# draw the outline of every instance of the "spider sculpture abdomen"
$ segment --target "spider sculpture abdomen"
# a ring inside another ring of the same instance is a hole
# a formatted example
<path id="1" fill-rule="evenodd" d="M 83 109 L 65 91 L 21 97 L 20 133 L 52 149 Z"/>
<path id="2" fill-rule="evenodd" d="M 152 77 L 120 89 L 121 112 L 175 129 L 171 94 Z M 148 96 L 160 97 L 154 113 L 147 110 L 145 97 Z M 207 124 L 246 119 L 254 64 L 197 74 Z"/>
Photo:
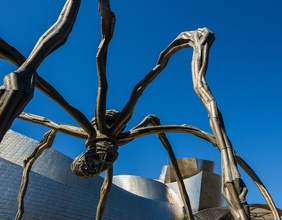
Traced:
<path id="1" fill-rule="evenodd" d="M 82 153 L 77 157 L 75 159 L 72 163 L 71 166 L 72 172 L 79 177 L 84 178 L 88 178 L 96 176 L 110 167 L 118 157 L 118 151 L 117 153 L 118 148 L 117 144 L 112 141 L 106 137 L 104 138 L 106 139 L 97 139 L 97 142 L 91 143 L 91 145 L 87 146 L 87 151 Z"/>
<path id="2" fill-rule="evenodd" d="M 84 178 L 90 178 L 98 175 L 107 169 L 117 160 L 118 156 L 118 145 L 117 140 L 109 135 L 99 134 L 98 137 L 91 137 L 87 140 L 86 145 L 87 151 L 82 153 L 72 162 L 71 167 L 72 172 L 79 177 Z M 120 112 L 116 110 L 106 110 L 106 122 L 109 129 L 119 116 Z M 91 121 L 92 126 L 97 130 L 95 116 Z M 126 127 L 124 126 L 123 130 Z"/>

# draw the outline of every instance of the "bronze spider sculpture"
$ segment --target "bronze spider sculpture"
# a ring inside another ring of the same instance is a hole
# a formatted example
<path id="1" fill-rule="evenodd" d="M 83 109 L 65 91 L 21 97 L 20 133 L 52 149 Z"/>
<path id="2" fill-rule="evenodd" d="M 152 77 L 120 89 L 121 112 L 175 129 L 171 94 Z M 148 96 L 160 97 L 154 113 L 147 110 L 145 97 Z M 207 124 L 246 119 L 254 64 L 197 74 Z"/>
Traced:
<path id="1" fill-rule="evenodd" d="M 21 187 L 18 198 L 18 210 L 16 219 L 21 219 L 24 212 L 23 206 L 25 193 L 28 182 L 28 175 L 33 163 L 45 149 L 50 148 L 58 131 L 86 140 L 86 152 L 78 156 L 71 165 L 72 172 L 82 178 L 93 177 L 106 170 L 106 175 L 101 190 L 100 200 L 96 212 L 96 220 L 101 219 L 111 185 L 113 174 L 113 164 L 118 157 L 118 148 L 139 137 L 149 134 L 157 134 L 169 155 L 172 166 L 176 172 L 178 183 L 187 215 L 190 220 L 194 219 L 191 209 L 189 198 L 184 185 L 173 150 L 166 136 L 165 132 L 184 132 L 195 135 L 209 142 L 220 150 L 222 161 L 222 176 L 223 188 L 222 193 L 229 206 L 233 218 L 245 220 L 251 219 L 248 205 L 245 199 L 247 188 L 242 180 L 237 167 L 237 162 L 255 182 L 265 198 L 273 214 L 275 220 L 280 219 L 274 203 L 268 192 L 258 177 L 248 165 L 234 150 L 225 130 L 223 119 L 212 94 L 205 79 L 208 63 L 209 50 L 215 38 L 214 34 L 208 28 L 200 28 L 194 31 L 183 32 L 161 53 L 155 67 L 134 87 L 129 100 L 121 111 L 113 110 L 106 110 L 107 85 L 106 68 L 106 62 L 108 46 L 113 36 L 115 24 L 115 14 L 111 11 L 109 0 L 99 0 L 99 9 L 101 16 L 102 37 L 96 57 L 98 77 L 98 89 L 95 112 L 95 116 L 90 122 L 80 111 L 69 104 L 56 89 L 41 77 L 36 71 L 42 61 L 51 53 L 64 43 L 71 31 L 76 19 L 81 0 L 67 0 L 56 23 L 42 35 L 27 59 L 19 52 L 5 41 L 0 38 L 0 57 L 18 66 L 17 70 L 4 77 L 4 84 L 0 88 L 0 142 L 16 117 L 52 128 L 45 135 L 34 151 L 24 161 L 24 168 Z M 195 91 L 204 104 L 208 112 L 213 135 L 189 125 L 170 125 L 162 126 L 158 117 L 154 115 L 149 115 L 135 127 L 126 132 L 124 130 L 132 115 L 137 102 L 146 88 L 166 66 L 171 56 L 182 48 L 193 48 L 192 69 L 192 78 Z M 64 109 L 79 123 L 80 127 L 55 123 L 43 117 L 22 112 L 24 108 L 32 98 L 35 86 Z"/>

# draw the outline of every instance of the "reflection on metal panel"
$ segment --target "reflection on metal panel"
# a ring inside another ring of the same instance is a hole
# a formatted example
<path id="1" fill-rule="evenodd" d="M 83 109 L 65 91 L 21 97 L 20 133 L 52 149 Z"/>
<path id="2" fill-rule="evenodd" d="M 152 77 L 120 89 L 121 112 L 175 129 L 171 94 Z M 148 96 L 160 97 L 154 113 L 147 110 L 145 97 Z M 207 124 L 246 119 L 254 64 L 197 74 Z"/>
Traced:
<path id="1" fill-rule="evenodd" d="M 192 212 L 195 212 L 199 210 L 200 198 L 201 189 L 202 173 L 198 173 L 200 174 L 194 175 L 194 176 L 184 180 L 185 187 L 189 196 L 190 202 L 191 204 Z M 178 185 L 176 182 L 172 182 L 174 183 L 168 183 L 167 185 L 172 189 L 173 189 L 178 196 L 181 197 L 181 196 Z"/>
<path id="2" fill-rule="evenodd" d="M 213 161 L 203 160 L 195 158 L 182 158 L 177 160 L 180 171 L 184 180 L 191 177 L 197 174 L 202 171 L 213 173 L 214 169 L 214 163 Z M 174 169 L 170 166 L 164 166 L 161 172 L 160 179 L 161 182 L 167 183 L 176 182 L 175 173 Z"/>
<path id="3" fill-rule="evenodd" d="M 95 216 L 96 207 L 98 203 L 100 190 L 103 180 L 100 176 L 90 179 L 80 179 L 71 173 L 69 167 L 72 159 L 53 149 L 47 149 L 39 158 L 36 162 L 30 174 L 30 180 L 25 199 L 26 212 L 24 213 L 23 220 L 36 219 L 68 219 L 77 220 L 82 219 L 86 220 L 91 219 Z M 110 192 L 103 217 L 104 220 L 108 220 L 112 219 L 119 220 L 184 220 L 183 205 L 179 191 L 178 185 L 171 176 L 171 170 L 170 166 L 164 166 L 160 175 L 159 181 L 137 176 L 122 175 L 114 177 L 114 183 Z M 222 207 L 221 186 L 221 179 L 219 175 L 213 173 L 213 162 L 196 159 L 183 158 L 179 160 L 180 166 L 185 178 L 184 183 L 189 195 L 193 212 L 197 220 L 203 220 L 210 219 L 214 220 L 221 219 L 232 219 L 228 207 Z M 0 219 L 14 219 L 17 208 L 17 197 L 21 180 L 22 170 L 22 162 L 25 157 L 32 152 L 38 142 L 15 132 L 9 131 L 0 145 Z M 255 220 L 271 220 L 273 218 L 268 207 L 264 205 L 250 205 L 251 217 Z M 170 183 L 164 184 L 168 179 Z M 278 210 L 281 216 L 282 211 Z"/>
<path id="4" fill-rule="evenodd" d="M 205 209 L 215 207 L 221 207 L 223 202 L 221 194 L 221 177 L 218 175 L 213 173 L 214 167 L 214 162 L 210 161 L 193 158 L 182 158 L 177 161 L 184 180 L 185 187 L 188 193 L 193 213 Z M 166 183 L 169 187 L 175 191 L 177 195 L 181 198 L 180 192 L 175 178 L 173 169 L 169 166 L 164 166 L 161 173 L 160 177 L 160 181 Z"/>
<path id="5" fill-rule="evenodd" d="M 180 203 L 180 200 L 173 190 L 169 188 L 169 187 L 162 183 L 151 179 L 138 176 L 126 175 L 117 175 L 119 176 L 114 176 L 113 181 L 114 184 L 124 189 L 125 190 L 142 197 L 154 200 L 169 202 L 175 202 L 175 200 L 179 201 Z"/>
<path id="6" fill-rule="evenodd" d="M 100 188 L 104 178 L 98 176 L 91 179 L 80 179 L 71 173 L 69 168 L 72 160 L 66 156 L 53 149 L 48 149 L 39 157 L 30 174 L 30 180 L 25 199 L 25 211 L 22 220 L 37 219 L 68 219 L 77 220 L 81 219 L 85 220 L 92 219 L 95 213 L 99 198 Z M 108 220 L 112 219 L 119 220 L 169 220 L 173 219 L 178 220 L 183 220 L 184 216 L 181 204 L 177 196 L 172 196 L 173 192 L 165 186 L 161 186 L 153 180 L 140 181 L 145 185 L 149 182 L 149 186 L 143 186 L 139 185 L 141 191 L 147 188 L 154 187 L 154 189 L 161 188 L 160 192 L 156 193 L 157 200 L 138 196 L 113 184 L 103 216 L 103 220 Z M 0 219 L 14 219 L 17 208 L 17 197 L 21 180 L 22 172 L 22 160 L 34 149 L 38 142 L 15 132 L 9 131 L 0 145 L 0 168 L 1 172 L 0 185 Z M 161 190 L 165 190 L 162 193 L 167 196 L 160 196 Z"/>
<path id="7" fill-rule="evenodd" d="M 170 178 L 170 167 L 166 165 L 164 167 L 163 165 L 161 172 L 159 176 L 159 181 L 163 183 L 166 183 L 166 180 Z"/>

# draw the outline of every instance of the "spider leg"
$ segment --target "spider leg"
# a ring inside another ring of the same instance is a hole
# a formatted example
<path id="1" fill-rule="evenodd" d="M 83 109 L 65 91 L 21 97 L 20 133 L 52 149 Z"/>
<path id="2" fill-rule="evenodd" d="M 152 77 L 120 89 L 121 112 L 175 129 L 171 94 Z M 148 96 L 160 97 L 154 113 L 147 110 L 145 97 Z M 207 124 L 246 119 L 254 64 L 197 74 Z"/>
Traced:
<path id="1" fill-rule="evenodd" d="M 35 86 L 37 88 L 42 92 L 49 97 L 70 114 L 80 125 L 86 132 L 90 135 L 94 133 L 95 135 L 95 131 L 84 114 L 74 107 L 68 103 L 60 93 L 37 73 L 36 74 L 37 76 Z M 4 59 L 14 64 L 19 67 L 26 61 L 26 58 L 16 49 L 10 45 L 1 38 L 0 39 L 0 58 Z"/>
<path id="2" fill-rule="evenodd" d="M 151 134 L 165 133 L 172 132 L 178 132 L 191 134 L 203 139 L 211 143 L 212 145 L 217 146 L 217 144 L 216 140 L 213 135 L 210 134 L 196 127 L 185 124 L 181 125 L 164 125 L 145 127 L 137 126 L 129 131 L 128 132 L 124 132 L 118 135 L 117 138 L 119 141 L 119 146 L 121 146 L 139 137 Z"/>
<path id="3" fill-rule="evenodd" d="M 107 81 L 106 72 L 106 65 L 107 53 L 108 47 L 113 35 L 115 24 L 115 14 L 111 11 L 110 6 L 109 0 L 99 0 L 99 10 L 101 15 L 101 19 L 102 39 L 99 46 L 97 51 L 96 58 L 98 78 L 98 88 L 96 104 L 95 115 L 96 124 L 98 129 L 102 134 L 106 134 L 108 130 L 106 123 L 106 101 L 108 85 Z"/>
<path id="4" fill-rule="evenodd" d="M 102 185 L 100 192 L 100 197 L 98 205 L 96 211 L 96 220 L 100 220 L 102 219 L 102 215 L 105 207 L 107 198 L 111 188 L 113 177 L 113 165 L 106 170 L 106 176 Z"/>
<path id="5" fill-rule="evenodd" d="M 30 71 L 31 70 L 36 71 L 36 70 L 44 59 L 55 50 L 65 43 L 71 31 L 75 21 L 80 6 L 81 0 L 67 0 L 56 22 L 40 37 L 26 61 L 21 65 L 20 70 Z"/>
<path id="6" fill-rule="evenodd" d="M 88 137 L 88 135 L 82 128 L 75 126 L 67 124 L 58 124 L 45 117 L 33 114 L 23 112 L 17 117 L 20 119 L 28 121 L 34 123 L 42 125 L 48 127 L 52 129 L 57 129 L 59 133 L 60 132 L 79 138 L 86 140 Z"/>
<path id="7" fill-rule="evenodd" d="M 212 145 L 217 146 L 217 143 L 215 139 L 212 135 L 192 126 L 186 125 L 174 126 L 176 125 L 156 126 L 156 125 L 149 127 L 143 127 L 145 118 L 141 123 L 129 131 L 118 135 L 119 144 L 120 146 L 139 137 L 151 134 L 161 133 L 174 132 L 183 132 L 192 134 L 205 140 L 211 143 Z M 261 192 L 272 212 L 275 220 L 280 220 L 280 217 L 277 211 L 275 204 L 268 191 L 262 182 L 250 166 L 234 151 L 236 160 L 246 173 L 250 176 L 257 186 Z"/>
<path id="8" fill-rule="evenodd" d="M 31 73 L 22 75 L 19 75 L 15 72 L 12 73 L 4 77 L 4 85 L 0 86 L 0 122 L 1 120 L 0 127 L 0 142 L 2 141 L 3 137 L 12 124 L 15 118 L 21 113 L 24 108 L 32 98 L 34 89 L 36 75 Z"/>
<path id="9" fill-rule="evenodd" d="M 257 186 L 259 190 L 260 190 L 268 205 L 273 215 L 273 220 L 281 220 L 280 216 L 277 210 L 277 208 L 271 196 L 266 188 L 260 179 L 254 171 L 247 163 L 245 160 L 244 160 L 235 152 L 236 161 L 238 162 L 238 163 L 243 169 L 251 178 Z"/>
<path id="10" fill-rule="evenodd" d="M 21 113 L 24 108 L 29 102 L 33 95 L 36 78 L 37 77 L 36 70 L 42 61 L 52 52 L 65 42 L 73 26 L 80 4 L 80 0 L 75 0 L 73 1 L 67 0 L 57 21 L 53 26 L 42 35 L 27 59 L 17 70 L 4 77 L 4 85 L 0 87 L 0 119 L 1 123 L 0 130 L 0 142 L 4 135 L 11 125 L 16 117 Z"/>
<path id="11" fill-rule="evenodd" d="M 217 141 L 217 145 L 221 153 L 222 163 L 223 195 L 228 204 L 232 214 L 235 219 L 239 219 L 246 220 L 250 219 L 249 211 L 245 196 L 247 192 L 247 189 L 239 173 L 232 145 L 226 133 L 222 116 L 218 108 L 215 100 L 206 82 L 205 78 L 208 62 L 207 58 L 208 58 L 209 49 L 213 41 L 213 39 L 208 35 L 212 35 L 209 30 L 204 28 L 193 33 L 192 37 L 195 43 L 194 48 L 192 62 L 192 76 L 195 91 L 204 104 L 208 112 L 209 117 L 212 130 Z"/>
<path id="12" fill-rule="evenodd" d="M 20 220 L 24 212 L 24 199 L 29 180 L 29 174 L 33 164 L 36 160 L 43 152 L 45 150 L 51 147 L 54 140 L 57 132 L 59 130 L 55 129 L 53 129 L 45 133 L 43 138 L 41 141 L 30 155 L 24 159 L 22 179 L 20 189 L 18 196 L 18 208 L 17 213 L 15 218 L 16 220 Z"/>
<path id="13" fill-rule="evenodd" d="M 176 175 L 176 179 L 178 184 L 181 195 L 184 205 L 187 215 L 189 220 L 193 220 L 194 218 L 193 213 L 192 215 L 192 210 L 188 194 L 187 193 L 183 180 L 174 152 L 168 139 L 167 138 L 165 133 L 157 133 L 158 137 L 168 153 L 168 154 L 170 158 L 171 165 L 174 170 Z M 161 125 L 160 120 L 156 115 L 150 115 L 144 118 L 142 122 L 132 129 L 133 130 L 143 127 L 145 127 L 150 124 L 152 127 Z"/>
<path id="14" fill-rule="evenodd" d="M 42 78 L 38 75 L 37 78 L 36 82 L 36 86 L 38 89 L 49 97 L 70 114 L 72 118 L 74 118 L 82 128 L 86 131 L 89 136 L 93 136 L 97 135 L 95 130 L 89 121 L 83 113 L 78 109 L 68 103 L 65 99 L 55 88 Z"/>
<path id="15" fill-rule="evenodd" d="M 189 32 L 184 32 L 179 35 L 172 43 L 168 45 L 168 47 L 161 52 L 155 67 L 138 83 L 134 87 L 129 100 L 122 110 L 119 117 L 114 124 L 110 130 L 110 133 L 114 136 L 118 135 L 121 131 L 123 126 L 129 121 L 133 113 L 136 104 L 138 100 L 142 95 L 143 92 L 146 88 L 158 75 L 166 66 L 169 60 L 173 54 L 180 50 L 184 48 L 193 47 L 194 45 L 193 39 L 191 38 L 191 34 L 193 31 Z"/>
<path id="16" fill-rule="evenodd" d="M 172 55 L 179 50 L 186 47 L 193 47 L 192 70 L 192 77 L 195 91 L 205 106 L 209 114 L 210 123 L 217 142 L 217 145 L 221 153 L 222 161 L 223 194 L 229 206 L 234 218 L 240 218 L 245 220 L 249 219 L 249 212 L 247 204 L 245 200 L 245 194 L 247 189 L 240 176 L 234 156 L 233 148 L 226 134 L 222 117 L 218 109 L 214 98 L 205 79 L 206 69 L 207 71 L 209 49 L 214 40 L 214 34 L 206 28 L 200 28 L 195 31 L 185 32 L 179 35 L 161 54 L 155 68 L 144 77 L 134 88 L 129 100 L 121 112 L 120 116 L 111 128 L 111 134 L 116 137 L 120 132 L 120 127 L 127 123 L 130 119 L 136 104 L 139 98 L 146 87 L 161 71 L 165 66 Z"/>

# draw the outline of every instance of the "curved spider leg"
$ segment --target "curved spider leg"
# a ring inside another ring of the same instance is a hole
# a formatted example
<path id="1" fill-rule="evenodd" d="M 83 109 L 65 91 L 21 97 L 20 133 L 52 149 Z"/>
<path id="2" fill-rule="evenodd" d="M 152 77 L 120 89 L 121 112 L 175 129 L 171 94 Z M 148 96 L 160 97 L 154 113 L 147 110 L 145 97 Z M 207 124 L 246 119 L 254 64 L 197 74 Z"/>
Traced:
<path id="1" fill-rule="evenodd" d="M 192 64 L 192 72 L 194 88 L 195 91 L 206 107 L 210 120 L 211 127 L 218 143 L 217 145 L 221 153 L 222 163 L 223 192 L 223 195 L 228 204 L 232 214 L 235 219 L 239 219 L 246 220 L 250 219 L 249 211 L 245 196 L 247 192 L 247 188 L 242 180 L 237 167 L 233 149 L 225 131 L 222 115 L 218 109 L 216 102 L 205 80 L 205 76 L 208 62 L 207 59 L 210 46 L 213 40 L 209 35 L 211 35 L 210 31 L 204 28 L 193 33 L 194 43 L 195 41 Z"/>
<path id="2" fill-rule="evenodd" d="M 174 132 L 185 132 L 190 133 L 202 138 L 207 141 L 216 146 L 216 141 L 212 135 L 192 126 L 184 125 L 178 126 L 172 125 L 174 126 L 159 126 L 145 127 L 148 123 L 141 122 L 141 123 L 132 129 L 128 132 L 126 132 L 118 136 L 121 145 L 138 137 L 146 135 L 155 133 Z M 270 208 L 272 212 L 275 217 L 274 220 L 278 220 L 280 219 L 273 200 L 265 187 L 261 181 L 247 163 L 236 153 L 235 154 L 236 158 L 239 164 L 247 173 L 254 181 L 262 193 Z M 59 126 L 57 124 L 44 117 L 22 112 L 18 118 L 29 121 L 46 126 L 55 129 Z M 78 127 L 74 126 L 60 124 L 60 128 L 58 131 L 74 136 L 79 137 L 77 138 L 87 139 L 87 135 L 84 130 Z"/>
<path id="3" fill-rule="evenodd" d="M 28 121 L 34 123 L 42 125 L 48 127 L 52 129 L 58 129 L 58 131 L 72 136 L 86 140 L 88 138 L 88 134 L 82 128 L 75 126 L 67 124 L 58 124 L 45 117 L 29 113 L 23 112 L 17 117 L 20 119 Z"/>
<path id="4" fill-rule="evenodd" d="M 45 133 L 43 138 L 41 141 L 30 155 L 24 159 L 22 179 L 20 189 L 18 196 L 18 208 L 17 213 L 15 218 L 16 220 L 20 220 L 24 212 L 24 199 L 29 180 L 29 174 L 33 164 L 36 160 L 43 152 L 45 150 L 51 147 L 54 140 L 57 132 L 59 130 L 55 129 L 53 129 Z"/>
<path id="5" fill-rule="evenodd" d="M 143 127 L 138 125 L 127 132 L 121 133 L 123 134 L 118 135 L 119 145 L 121 146 L 139 137 L 152 134 L 172 132 L 183 132 L 187 133 L 192 134 L 205 140 L 211 143 L 212 145 L 217 146 L 217 143 L 213 135 L 203 131 L 193 126 L 185 125 L 171 125 L 159 126 Z M 259 178 L 249 165 L 234 151 L 236 160 L 246 173 L 250 176 L 257 186 L 261 192 L 272 212 L 275 220 L 280 220 L 280 217 L 277 211 L 277 209 L 271 196 Z"/>
<path id="6" fill-rule="evenodd" d="M 105 207 L 107 198 L 111 188 L 113 177 L 113 165 L 106 170 L 106 175 L 100 191 L 100 197 L 98 205 L 96 209 L 96 220 L 100 220 L 102 219 L 102 215 Z"/>
<path id="7" fill-rule="evenodd" d="M 6 60 L 15 65 L 18 67 L 20 67 L 26 60 L 26 59 L 19 51 L 4 40 L 0 37 L 0 58 Z"/>
<path id="8" fill-rule="evenodd" d="M 183 32 L 164 50 L 160 54 L 156 66 L 138 83 L 134 87 L 129 100 L 122 110 L 119 117 L 115 122 L 111 128 L 110 132 L 113 136 L 117 136 L 121 132 L 123 127 L 130 119 L 133 113 L 136 104 L 138 100 L 142 95 L 143 92 L 146 88 L 158 75 L 166 66 L 171 56 L 178 51 L 184 48 L 193 47 L 193 42 L 191 38 L 191 32 Z"/>
<path id="9" fill-rule="evenodd" d="M 124 132 L 118 135 L 117 137 L 119 141 L 119 146 L 121 146 L 139 137 L 151 134 L 166 133 L 170 132 L 185 133 L 191 134 L 203 139 L 209 142 L 214 146 L 217 146 L 217 143 L 213 135 L 210 134 L 194 126 L 184 124 L 182 125 L 165 125 L 146 127 L 136 127 L 127 132 Z"/>
<path id="10" fill-rule="evenodd" d="M 166 150 L 170 158 L 171 165 L 175 172 L 178 185 L 182 199 L 186 212 L 187 216 L 189 220 L 194 220 L 194 217 L 192 213 L 192 210 L 189 197 L 185 187 L 181 173 L 174 152 L 170 143 L 168 139 L 167 138 L 165 133 L 157 133 L 158 137 Z M 141 127 L 145 127 L 150 124 L 150 125 L 155 126 L 159 126 L 161 125 L 160 120 L 156 115 L 150 115 L 146 117 L 145 118 L 141 123 L 131 130 L 137 129 Z"/>
<path id="11" fill-rule="evenodd" d="M 3 137 L 7 131 L 11 126 L 15 118 L 21 113 L 24 108 L 32 98 L 34 90 L 36 75 L 32 73 L 22 75 L 18 75 L 15 71 L 4 77 L 4 84 L 0 88 L 0 122 L 1 120 L 0 127 L 0 142 L 2 141 Z"/>
<path id="12" fill-rule="evenodd" d="M 17 70 L 9 74 L 4 77 L 4 85 L 0 87 L 0 119 L 1 123 L 0 128 L 0 142 L 5 134 L 10 127 L 14 120 L 22 111 L 31 99 L 33 95 L 36 78 L 36 70 L 42 61 L 52 52 L 65 42 L 73 26 L 80 4 L 80 0 L 67 0 L 57 21 L 46 33 L 42 35 L 27 59 Z"/>
<path id="13" fill-rule="evenodd" d="M 99 0 L 99 11 L 101 15 L 101 19 L 102 39 L 98 48 L 96 56 L 96 60 L 98 77 L 98 88 L 96 104 L 95 115 L 96 124 L 98 129 L 97 130 L 103 134 L 108 133 L 106 122 L 106 102 L 108 85 L 107 81 L 106 72 L 106 65 L 107 53 L 108 47 L 113 35 L 115 24 L 115 15 L 110 8 L 110 4 L 109 0 Z"/>
<path id="14" fill-rule="evenodd" d="M 211 125 L 220 149 L 223 163 L 223 181 L 224 185 L 223 190 L 223 195 L 226 199 L 233 215 L 236 218 L 248 219 L 248 208 L 244 200 L 242 200 L 244 193 L 246 193 L 246 189 L 240 177 L 232 151 L 233 150 L 229 142 L 223 134 L 225 133 L 222 121 L 219 123 L 219 116 L 220 114 L 216 106 L 215 100 L 210 91 L 204 77 L 207 69 L 207 59 L 209 48 L 214 40 L 214 34 L 205 28 L 194 31 L 182 33 L 176 40 L 171 43 L 168 48 L 163 51 L 155 68 L 150 72 L 135 86 L 130 98 L 130 99 L 122 111 L 119 117 L 111 128 L 111 132 L 114 136 L 119 134 L 120 130 L 120 127 L 129 121 L 134 109 L 135 105 L 145 88 L 160 72 L 164 68 L 172 54 L 185 47 L 193 47 L 194 51 L 193 55 L 192 70 L 194 89 L 205 105 L 209 113 Z"/>
<path id="15" fill-rule="evenodd" d="M 84 114 L 81 111 L 70 104 L 68 102 L 56 89 L 45 80 L 38 75 L 37 77 L 36 84 L 36 88 L 38 88 L 38 89 L 49 97 L 65 110 L 73 119 L 77 121 L 80 126 L 86 131 L 89 136 L 96 136 L 96 131 L 91 124 Z"/>
<path id="16" fill-rule="evenodd" d="M 83 113 L 68 103 L 60 93 L 37 73 L 35 74 L 37 75 L 35 87 L 38 89 L 54 101 L 71 115 L 86 132 L 90 135 L 95 134 L 95 130 L 90 123 Z M 0 40 L 0 58 L 4 59 L 10 62 L 19 67 L 26 61 L 26 59 L 17 49 L 13 47 L 2 39 L 1 37 Z"/>
<path id="17" fill-rule="evenodd" d="M 281 220 L 279 213 L 278 214 L 277 208 L 271 196 L 266 188 L 260 179 L 254 171 L 247 163 L 247 162 L 240 157 L 236 152 L 235 153 L 234 151 L 236 160 L 238 163 L 243 169 L 251 178 L 257 186 L 259 190 L 260 190 L 268 205 L 271 211 L 273 216 L 273 220 Z"/>
<path id="18" fill-rule="evenodd" d="M 34 48 L 25 62 L 21 66 L 19 69 L 22 70 L 36 71 L 36 70 L 44 59 L 50 54 L 65 43 L 72 29 L 75 22 L 78 11 L 80 6 L 81 0 L 67 0 L 56 22 L 40 37 Z"/>

